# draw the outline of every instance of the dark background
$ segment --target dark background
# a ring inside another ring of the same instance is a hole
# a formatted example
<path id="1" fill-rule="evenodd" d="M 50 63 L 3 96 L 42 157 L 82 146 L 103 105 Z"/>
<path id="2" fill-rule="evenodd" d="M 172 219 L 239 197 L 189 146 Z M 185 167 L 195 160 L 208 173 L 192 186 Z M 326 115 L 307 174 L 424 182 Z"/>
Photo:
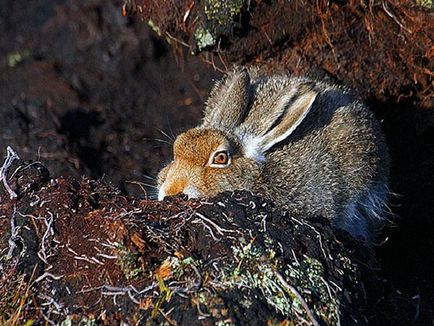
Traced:
<path id="1" fill-rule="evenodd" d="M 25 7 L 15 2 L 1 2 L 0 41 L 0 108 L 1 112 L 0 129 L 0 146 L 4 149 L 7 144 L 15 148 L 24 159 L 41 159 L 54 175 L 67 175 L 80 176 L 84 174 L 92 178 L 104 177 L 131 194 L 142 194 L 141 188 L 125 181 L 145 181 L 144 174 L 154 176 L 161 165 L 170 156 L 170 140 L 165 134 L 173 138 L 178 131 L 195 125 L 200 116 L 201 106 L 209 91 L 212 78 L 218 74 L 197 58 L 174 52 L 163 39 L 159 38 L 139 19 L 121 17 L 121 2 L 91 1 L 60 1 L 40 0 L 29 2 Z"/>

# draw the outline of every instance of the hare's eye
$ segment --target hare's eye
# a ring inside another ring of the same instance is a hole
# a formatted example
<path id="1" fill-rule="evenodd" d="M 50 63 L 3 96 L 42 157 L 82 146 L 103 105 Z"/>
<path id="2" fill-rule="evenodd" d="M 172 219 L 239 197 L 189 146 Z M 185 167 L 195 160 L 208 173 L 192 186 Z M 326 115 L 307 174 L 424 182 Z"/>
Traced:
<path id="1" fill-rule="evenodd" d="M 212 162 L 212 164 L 221 165 L 227 165 L 229 161 L 229 153 L 226 151 L 215 152 Z"/>

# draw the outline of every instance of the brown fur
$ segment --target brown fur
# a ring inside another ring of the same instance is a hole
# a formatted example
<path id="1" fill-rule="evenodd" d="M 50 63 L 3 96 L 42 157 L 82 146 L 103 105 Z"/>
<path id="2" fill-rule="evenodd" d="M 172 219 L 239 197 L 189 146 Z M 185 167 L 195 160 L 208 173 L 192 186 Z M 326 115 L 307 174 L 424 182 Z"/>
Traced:
<path id="1" fill-rule="evenodd" d="M 330 219 L 337 227 L 345 229 L 355 236 L 370 241 L 378 228 L 383 224 L 385 219 L 384 210 L 386 206 L 389 162 L 387 148 L 378 123 L 368 109 L 343 88 L 303 78 L 294 78 L 287 76 L 262 76 L 255 71 L 241 70 L 229 75 L 223 82 L 217 83 L 207 103 L 203 124 L 178 136 L 174 144 L 174 161 L 159 173 L 160 198 L 182 192 L 192 197 L 213 196 L 223 191 L 243 189 L 261 193 L 294 215 L 307 216 L 321 215 Z M 233 161 L 227 166 L 223 167 L 210 164 L 214 151 L 223 149 L 229 151 Z"/>

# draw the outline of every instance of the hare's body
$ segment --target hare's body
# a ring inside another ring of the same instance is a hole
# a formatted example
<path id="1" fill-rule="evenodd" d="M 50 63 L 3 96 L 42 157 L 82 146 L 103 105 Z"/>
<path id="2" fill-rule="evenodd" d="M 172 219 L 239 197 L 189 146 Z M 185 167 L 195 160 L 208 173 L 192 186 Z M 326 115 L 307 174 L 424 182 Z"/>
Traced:
<path id="1" fill-rule="evenodd" d="M 227 79 L 215 86 L 208 101 L 202 125 L 179 136 L 174 145 L 174 161 L 159 173 L 160 197 L 183 192 L 192 197 L 209 196 L 228 190 L 244 189 L 263 194 L 293 215 L 304 216 L 320 215 L 329 218 L 336 227 L 345 229 L 353 235 L 370 241 L 375 230 L 383 224 L 385 203 L 387 198 L 388 164 L 387 149 L 378 123 L 367 108 L 351 96 L 345 89 L 307 79 L 284 76 L 260 76 L 253 72 L 242 71 L 229 75 Z"/>

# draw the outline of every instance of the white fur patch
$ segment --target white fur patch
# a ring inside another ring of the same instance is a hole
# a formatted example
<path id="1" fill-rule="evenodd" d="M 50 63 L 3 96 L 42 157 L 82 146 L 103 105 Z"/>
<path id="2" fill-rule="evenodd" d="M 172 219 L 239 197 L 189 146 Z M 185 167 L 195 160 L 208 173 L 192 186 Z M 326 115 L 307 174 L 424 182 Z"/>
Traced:
<path id="1" fill-rule="evenodd" d="M 375 231 L 369 228 L 368 222 L 374 222 L 377 226 L 377 228 L 382 226 L 387 218 L 387 205 L 386 203 L 389 192 L 386 185 L 379 184 L 372 187 L 362 194 L 347 206 L 345 210 L 335 223 L 336 227 L 346 230 L 354 237 L 362 237 L 369 243 L 373 240 Z"/>
<path id="2" fill-rule="evenodd" d="M 198 198 L 202 196 L 195 186 L 189 185 L 187 187 L 186 186 L 182 192 L 182 193 L 186 194 L 189 198 Z M 165 183 L 163 183 L 160 188 L 158 194 L 158 200 L 161 201 L 167 196 L 165 189 Z"/>
<path id="3" fill-rule="evenodd" d="M 191 185 L 188 185 L 183 191 L 183 193 L 187 195 L 190 198 L 198 198 L 202 196 L 195 186 Z"/>
<path id="4" fill-rule="evenodd" d="M 262 140 L 262 137 L 258 137 L 252 136 L 244 140 L 243 139 L 244 151 L 246 157 L 254 159 L 256 161 L 262 162 L 266 160 L 264 154 L 259 146 Z"/>
<path id="5" fill-rule="evenodd" d="M 166 193 L 164 189 L 164 183 L 160 188 L 158 194 L 158 200 L 161 201 L 166 197 Z"/>
<path id="6" fill-rule="evenodd" d="M 241 133 L 243 132 L 239 130 L 235 130 L 236 135 L 238 136 L 242 145 L 243 149 L 243 153 L 245 157 L 250 158 L 258 162 L 263 162 L 265 161 L 265 157 L 260 145 L 263 139 L 262 137 L 246 133 Z"/>

